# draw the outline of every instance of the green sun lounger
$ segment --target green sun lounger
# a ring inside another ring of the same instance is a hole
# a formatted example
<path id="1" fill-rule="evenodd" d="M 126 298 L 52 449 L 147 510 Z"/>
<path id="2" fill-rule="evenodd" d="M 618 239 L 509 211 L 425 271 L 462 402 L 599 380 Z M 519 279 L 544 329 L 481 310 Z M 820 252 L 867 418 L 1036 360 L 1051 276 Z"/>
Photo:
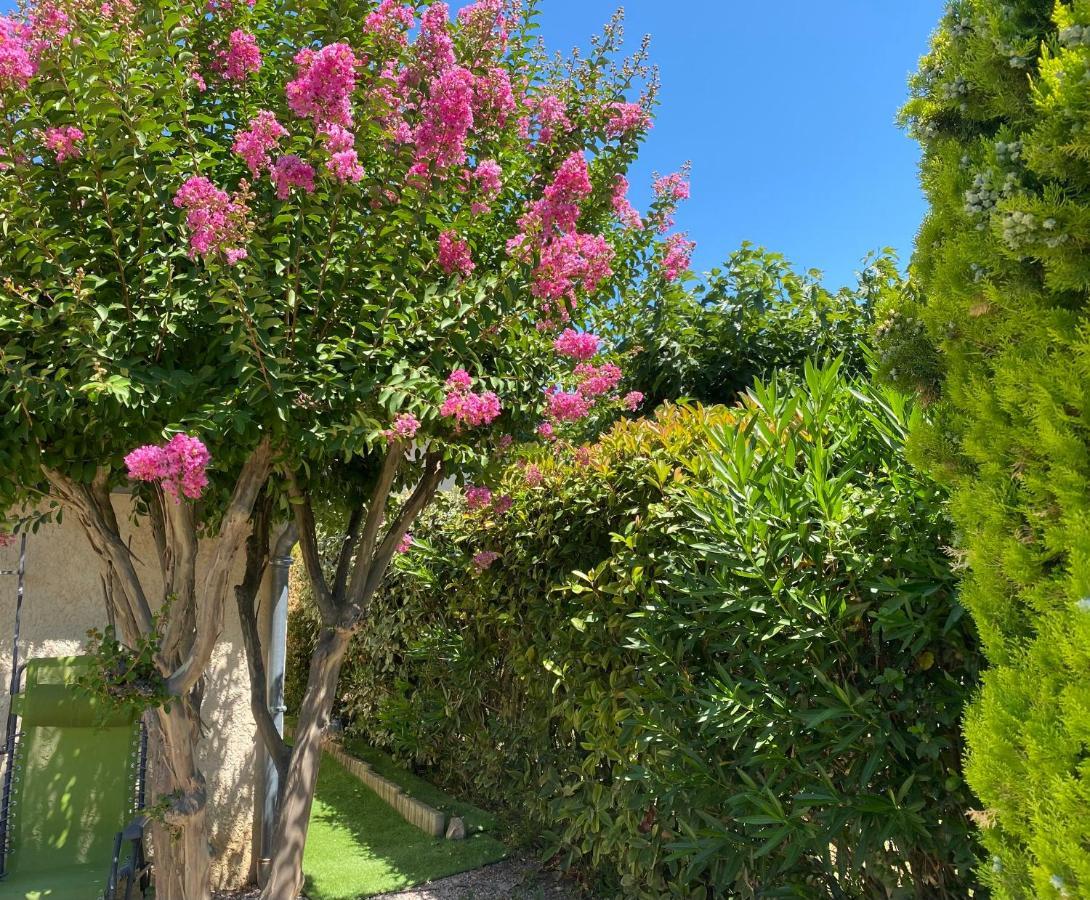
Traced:
<path id="1" fill-rule="evenodd" d="M 140 800 L 143 754 L 141 728 L 134 716 L 105 709 L 73 684 L 88 662 L 78 657 L 29 660 L 25 667 L 25 688 L 15 696 L 8 728 L 18 727 L 13 756 L 5 772 L 0 828 L 3 873 L 0 877 L 0 898 L 19 900 L 75 900 L 142 896 L 147 885 L 149 872 L 143 857 L 142 833 L 145 820 L 134 818 Z"/>

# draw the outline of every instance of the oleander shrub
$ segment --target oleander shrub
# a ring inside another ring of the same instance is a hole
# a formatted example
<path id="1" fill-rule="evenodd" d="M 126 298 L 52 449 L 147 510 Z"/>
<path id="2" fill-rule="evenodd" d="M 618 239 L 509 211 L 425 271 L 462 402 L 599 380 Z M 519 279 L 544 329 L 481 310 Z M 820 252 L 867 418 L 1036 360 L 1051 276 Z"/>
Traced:
<path id="1" fill-rule="evenodd" d="M 546 838 L 564 863 L 597 875 L 606 894 L 633 897 L 967 897 L 973 889 L 974 849 L 966 813 L 974 802 L 960 775 L 959 715 L 977 675 L 974 637 L 954 594 L 942 492 L 906 464 L 901 439 L 915 414 L 901 394 L 849 379 L 836 367 L 807 368 L 804 384 L 762 383 L 736 408 L 664 405 L 654 419 L 619 422 L 591 447 L 560 446 L 510 465 L 501 488 L 515 501 L 508 512 L 468 508 L 458 493 L 449 494 L 416 531 L 416 542 L 375 600 L 373 628 L 358 636 L 342 679 L 341 709 L 351 729 L 420 768 L 452 790 L 512 811 Z M 499 554 L 487 568 L 472 562 L 483 550 Z"/>
<path id="2" fill-rule="evenodd" d="M 952 1 L 916 78 L 904 118 L 923 146 L 922 183 L 931 207 L 920 231 L 912 266 L 921 294 L 910 333 L 937 361 L 930 422 L 913 436 L 913 452 L 930 471 L 948 484 L 967 568 L 961 597 L 975 620 L 989 666 L 967 719 L 967 778 L 985 804 L 979 818 L 989 856 L 983 875 L 999 897 L 1090 897 L 1090 437 L 1090 91 L 1090 4 L 1086 0 Z"/>

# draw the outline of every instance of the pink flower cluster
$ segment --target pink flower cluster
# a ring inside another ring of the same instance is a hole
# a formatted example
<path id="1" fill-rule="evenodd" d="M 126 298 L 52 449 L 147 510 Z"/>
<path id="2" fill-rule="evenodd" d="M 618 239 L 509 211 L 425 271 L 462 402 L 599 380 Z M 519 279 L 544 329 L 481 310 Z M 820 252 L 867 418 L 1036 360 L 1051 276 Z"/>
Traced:
<path id="1" fill-rule="evenodd" d="M 466 488 L 465 494 L 466 502 L 469 509 L 473 510 L 485 508 L 491 504 L 492 500 L 492 493 L 490 489 L 486 487 L 473 485 Z"/>
<path id="2" fill-rule="evenodd" d="M 527 103 L 530 114 L 519 120 L 519 136 L 525 140 L 532 140 L 534 127 L 537 127 L 537 140 L 543 144 L 549 144 L 557 133 L 566 134 L 572 130 L 573 126 L 567 114 L 567 108 L 560 98 L 552 94 L 543 94 L 539 96 L 530 98 Z"/>
<path id="3" fill-rule="evenodd" d="M 443 417 L 453 418 L 460 425 L 479 426 L 489 424 L 499 416 L 502 410 L 500 401 L 496 394 L 490 391 L 478 394 L 471 391 L 473 380 L 464 369 L 454 370 L 447 382 L 448 392 L 440 411 Z"/>
<path id="4" fill-rule="evenodd" d="M 398 544 L 396 550 L 397 553 L 402 554 L 408 553 L 411 549 L 413 545 L 413 535 L 407 532 L 403 535 Z"/>
<path id="5" fill-rule="evenodd" d="M 270 152 L 275 149 L 280 139 L 287 136 L 288 132 L 278 121 L 273 113 L 267 110 L 261 110 L 249 121 L 247 129 L 238 133 L 233 144 L 233 151 L 243 159 L 253 176 L 257 177 L 271 166 Z"/>
<path id="6" fill-rule="evenodd" d="M 615 138 L 624 137 L 637 131 L 649 129 L 652 125 L 650 117 L 646 110 L 638 103 L 617 102 L 609 106 L 610 117 L 606 126 L 606 132 L 609 137 Z"/>
<path id="7" fill-rule="evenodd" d="M 475 42 L 478 57 L 488 54 L 493 55 L 504 52 L 509 38 L 508 20 L 504 13 L 504 0 L 477 0 L 459 10 L 458 21 L 462 28 L 463 37 Z"/>
<path id="8" fill-rule="evenodd" d="M 599 351 L 602 341 L 596 336 L 586 332 L 578 332 L 571 328 L 567 328 L 554 341 L 553 345 L 556 352 L 562 356 L 580 361 L 586 361 L 594 357 Z"/>
<path id="9" fill-rule="evenodd" d="M 242 82 L 251 74 L 255 73 L 260 69 L 262 59 L 255 35 L 236 28 L 229 36 L 227 49 L 219 49 L 212 69 L 227 81 Z"/>
<path id="10" fill-rule="evenodd" d="M 600 397 L 616 389 L 623 377 L 623 373 L 619 367 L 611 363 L 606 363 L 600 366 L 595 366 L 589 363 L 581 363 L 575 367 L 575 374 L 578 380 L 578 392 L 587 398 Z"/>
<path id="11" fill-rule="evenodd" d="M 62 126 L 47 128 L 43 135 L 43 144 L 55 154 L 57 163 L 62 163 L 68 159 L 77 157 L 81 155 L 81 151 L 76 145 L 85 138 L 82 130 L 73 126 Z"/>
<path id="12" fill-rule="evenodd" d="M 315 172 L 312 166 L 297 155 L 287 154 L 278 158 L 270 171 L 270 176 L 275 186 L 277 197 L 282 200 L 288 200 L 293 188 L 300 188 L 307 193 L 312 193 L 315 188 Z"/>
<path id="13" fill-rule="evenodd" d="M 473 178 L 476 182 L 484 198 L 490 200 L 499 195 L 502 189 L 502 168 L 495 160 L 484 160 L 479 162 L 473 172 Z"/>
<path id="14" fill-rule="evenodd" d="M 564 302 L 574 304 L 577 287 L 591 293 L 612 273 L 613 250 L 602 236 L 580 233 L 577 229 L 581 201 L 590 196 L 592 189 L 588 165 L 582 153 L 575 152 L 565 159 L 542 195 L 519 220 L 520 233 L 507 243 L 508 252 L 516 258 L 526 260 L 535 249 L 538 253 L 538 263 L 533 275 L 532 294 L 545 301 L 543 310 L 565 322 L 570 317 Z"/>
<path id="15" fill-rule="evenodd" d="M 509 495 L 502 495 L 493 499 L 492 506 L 493 511 L 496 516 L 502 516 L 509 512 L 514 503 L 513 498 Z"/>
<path id="16" fill-rule="evenodd" d="M 615 183 L 612 198 L 612 205 L 615 213 L 622 224 L 634 230 L 639 230 L 643 228 L 643 221 L 638 211 L 632 204 L 628 198 L 629 182 L 623 175 L 618 175 Z"/>
<path id="17" fill-rule="evenodd" d="M 475 268 L 468 243 L 451 231 L 446 231 L 440 234 L 438 241 L 438 263 L 445 273 L 449 275 L 457 273 L 463 276 L 469 276 Z"/>
<path id="18" fill-rule="evenodd" d="M 552 386 L 546 391 L 547 413 L 552 420 L 559 422 L 573 422 L 581 420 L 589 414 L 593 404 L 591 399 L 578 390 L 574 391 L 564 391 Z"/>
<path id="19" fill-rule="evenodd" d="M 365 30 L 381 42 L 397 46 L 404 46 L 408 43 L 406 34 L 413 26 L 415 19 L 413 6 L 404 5 L 398 0 L 382 0 L 378 7 L 366 16 L 364 26 Z"/>
<path id="20" fill-rule="evenodd" d="M 33 30 L 27 25 L 7 16 L 0 16 L 0 90 L 17 89 L 25 89 L 37 72 L 40 49 L 34 40 Z"/>
<path id="21" fill-rule="evenodd" d="M 543 475 L 540 469 L 537 465 L 531 464 L 525 467 L 524 480 L 526 485 L 532 488 L 541 485 L 543 481 Z"/>
<path id="22" fill-rule="evenodd" d="M 635 412 L 642 406 L 644 399 L 644 394 L 638 391 L 632 391 L 625 395 L 622 402 L 627 410 Z"/>
<path id="23" fill-rule="evenodd" d="M 416 160 L 409 173 L 415 176 L 426 175 L 430 165 L 443 169 L 464 163 L 466 156 L 466 140 L 474 122 L 473 104 L 475 77 L 468 69 L 456 65 L 442 70 L 432 78 L 428 97 L 422 103 L 421 120 L 413 135 L 416 147 Z"/>
<path id="24" fill-rule="evenodd" d="M 190 256 L 223 254 L 230 266 L 247 257 L 247 251 L 243 246 L 250 230 L 247 218 L 249 210 L 244 198 L 236 194 L 233 198 L 202 176 L 191 176 L 178 190 L 173 200 L 175 207 L 187 210 L 186 223 L 189 230 Z"/>
<path id="25" fill-rule="evenodd" d="M 409 413 L 402 413 L 395 420 L 392 427 L 381 432 L 389 444 L 399 440 L 411 440 L 416 434 L 421 424 L 415 416 Z"/>
<path id="26" fill-rule="evenodd" d="M 662 262 L 663 273 L 667 281 L 675 281 L 681 273 L 689 268 L 692 254 L 696 246 L 695 242 L 688 240 L 685 234 L 679 233 L 671 236 L 665 243 L 665 250 Z"/>
<path id="27" fill-rule="evenodd" d="M 555 441 L 557 437 L 552 422 L 546 421 L 539 424 L 535 432 L 545 441 Z"/>
<path id="28" fill-rule="evenodd" d="M 352 133 L 342 126 L 330 123 L 319 130 L 327 150 L 331 155 L 325 166 L 340 183 L 359 182 L 363 178 L 365 173 L 354 147 L 355 139 Z"/>
<path id="29" fill-rule="evenodd" d="M 499 558 L 499 554 L 493 551 L 481 551 L 473 557 L 473 563 L 478 570 L 482 571 L 486 570 Z"/>
<path id="30" fill-rule="evenodd" d="M 333 43 L 316 50 L 307 48 L 298 52 L 294 59 L 297 69 L 296 78 L 287 84 L 285 90 L 289 107 L 298 117 L 311 119 L 318 126 L 332 123 L 347 128 L 352 126 L 351 95 L 356 85 L 356 69 L 360 64 L 351 47 L 343 43 Z"/>
<path id="31" fill-rule="evenodd" d="M 129 477 L 134 480 L 158 482 L 164 491 L 176 501 L 180 501 L 180 495 L 193 499 L 199 499 L 207 483 L 206 469 L 210 461 L 210 455 L 206 447 L 199 439 L 183 434 L 177 434 L 164 446 L 148 445 L 137 448 L 124 457 Z"/>
<path id="32" fill-rule="evenodd" d="M 690 185 L 685 175 L 681 171 L 657 178 L 653 184 L 653 191 L 657 198 L 675 202 L 690 199 Z"/>

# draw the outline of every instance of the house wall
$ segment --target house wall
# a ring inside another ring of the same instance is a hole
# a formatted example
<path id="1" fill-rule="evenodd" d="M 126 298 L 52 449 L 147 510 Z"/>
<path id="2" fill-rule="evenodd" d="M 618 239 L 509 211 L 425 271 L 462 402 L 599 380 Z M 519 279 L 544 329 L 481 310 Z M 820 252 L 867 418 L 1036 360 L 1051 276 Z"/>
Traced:
<path id="1" fill-rule="evenodd" d="M 226 605 L 224 628 L 212 660 L 201 714 L 208 730 L 199 747 L 199 760 L 208 782 L 214 888 L 241 887 L 249 880 L 255 819 L 255 799 L 258 795 L 256 730 L 249 709 L 249 677 L 234 600 Z M 61 524 L 48 525 L 29 537 L 26 568 L 26 585 L 21 622 L 20 658 L 77 654 L 85 642 L 88 628 L 105 626 L 106 618 L 97 560 L 74 516 L 67 516 Z M 16 578 L 0 577 L 0 682 L 6 694 L 10 673 Z M 149 563 L 157 559 L 149 525 L 127 528 L 135 558 Z M 150 600 L 162 591 L 156 565 L 138 567 Z M 120 522 L 129 520 L 130 498 L 119 493 L 113 497 Z M 18 546 L 0 549 L 0 569 L 14 568 Z M 7 697 L 0 704 L 0 735 L 6 728 Z M 263 592 L 261 610 L 269 608 Z"/>

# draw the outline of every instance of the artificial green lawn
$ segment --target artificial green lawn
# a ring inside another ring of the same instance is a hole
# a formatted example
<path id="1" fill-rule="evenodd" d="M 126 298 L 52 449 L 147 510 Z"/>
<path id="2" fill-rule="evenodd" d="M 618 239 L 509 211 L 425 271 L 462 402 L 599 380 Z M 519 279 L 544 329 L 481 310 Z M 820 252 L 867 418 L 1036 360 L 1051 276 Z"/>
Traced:
<path id="1" fill-rule="evenodd" d="M 304 858 L 305 893 L 312 900 L 348 900 L 407 887 L 479 867 L 502 859 L 506 854 L 506 846 L 486 833 L 474 833 L 459 842 L 430 837 L 400 817 L 393 809 L 331 757 L 323 754 Z M 473 812 L 478 826 L 488 814 L 452 800 L 403 770 L 382 773 L 404 785 L 410 795 L 449 810 L 459 806 Z M 360 751 L 364 748 L 345 746 L 348 751 L 374 762 Z M 393 765 L 387 758 L 384 767 Z"/>

